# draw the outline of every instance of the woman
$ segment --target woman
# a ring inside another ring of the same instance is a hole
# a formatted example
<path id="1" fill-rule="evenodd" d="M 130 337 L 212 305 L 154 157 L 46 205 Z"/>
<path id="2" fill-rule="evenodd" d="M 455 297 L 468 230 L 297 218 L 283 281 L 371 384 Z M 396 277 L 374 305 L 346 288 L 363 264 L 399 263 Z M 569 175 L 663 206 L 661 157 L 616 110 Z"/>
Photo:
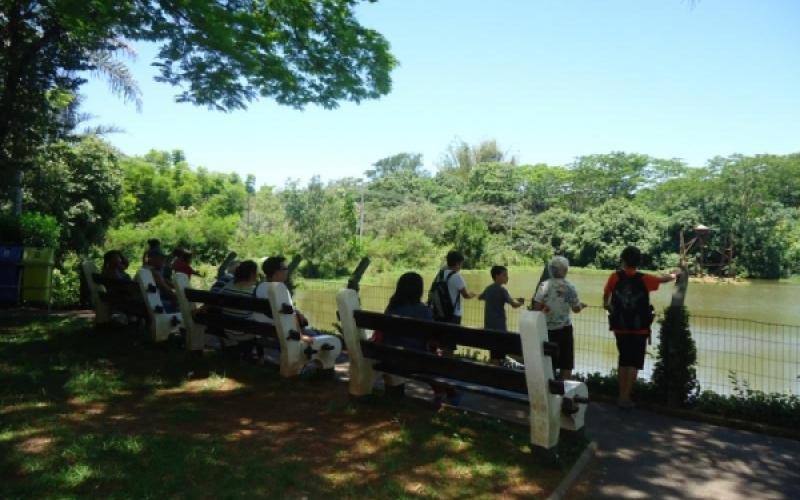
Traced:
<path id="1" fill-rule="evenodd" d="M 108 277 L 130 281 L 131 277 L 124 271 L 127 267 L 127 260 L 121 252 L 117 250 L 110 250 L 104 254 L 103 263 L 101 274 Z"/>
<path id="2" fill-rule="evenodd" d="M 409 272 L 402 275 L 398 280 L 395 291 L 384 313 L 427 321 L 433 321 L 433 314 L 430 308 L 421 301 L 424 290 L 423 278 L 417 273 Z M 382 343 L 414 350 L 430 351 L 427 339 L 418 336 L 405 334 L 401 331 L 387 331 L 380 333 Z M 447 401 L 454 406 L 458 406 L 462 400 L 462 395 L 450 387 L 434 383 L 430 383 L 434 394 L 434 402 L 440 403 Z M 384 375 L 384 379 L 387 395 L 404 395 L 404 384 L 392 385 L 392 376 Z"/>
<path id="3" fill-rule="evenodd" d="M 544 312 L 547 324 L 549 341 L 557 343 L 559 347 L 559 359 L 553 359 L 554 373 L 557 367 L 560 372 L 559 376 L 560 380 L 568 380 L 574 368 L 574 343 L 573 328 L 571 321 L 570 312 L 579 313 L 588 306 L 579 300 L 575 287 L 565 279 L 569 266 L 568 260 L 561 256 L 556 256 L 549 262 L 550 279 L 542 283 L 537 291 L 533 300 L 533 309 Z"/>
<path id="4" fill-rule="evenodd" d="M 424 291 L 423 278 L 417 273 L 409 272 L 402 275 L 398 280 L 395 292 L 392 296 L 384 313 L 428 321 L 433 321 L 432 311 L 421 299 Z M 382 336 L 382 343 L 395 346 L 418 350 L 427 350 L 427 344 L 426 339 L 396 331 L 383 331 Z"/>

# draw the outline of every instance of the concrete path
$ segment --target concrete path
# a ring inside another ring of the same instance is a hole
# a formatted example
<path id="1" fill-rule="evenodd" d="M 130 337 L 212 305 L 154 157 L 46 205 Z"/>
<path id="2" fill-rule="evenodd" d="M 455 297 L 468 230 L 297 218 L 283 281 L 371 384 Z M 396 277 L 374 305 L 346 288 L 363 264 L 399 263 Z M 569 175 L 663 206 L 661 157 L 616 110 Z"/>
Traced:
<path id="1" fill-rule="evenodd" d="M 592 403 L 586 415 L 586 434 L 598 442 L 598 454 L 589 469 L 567 497 L 571 500 L 584 499 L 639 500 L 643 499 L 742 500 L 800 500 L 800 442 L 684 420 L 638 410 L 623 412 L 611 405 Z M 466 393 L 462 407 L 522 422 L 526 421 L 527 407 Z M 423 384 L 411 383 L 405 392 L 408 396 L 430 399 L 433 393 Z M 337 369 L 345 380 L 347 367 L 345 363 Z"/>

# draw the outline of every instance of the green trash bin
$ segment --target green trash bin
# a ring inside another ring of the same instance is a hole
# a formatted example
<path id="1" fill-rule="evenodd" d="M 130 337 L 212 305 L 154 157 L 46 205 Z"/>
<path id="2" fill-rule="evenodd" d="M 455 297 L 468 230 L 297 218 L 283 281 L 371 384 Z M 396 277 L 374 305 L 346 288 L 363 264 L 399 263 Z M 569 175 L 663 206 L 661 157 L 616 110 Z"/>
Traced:
<path id="1" fill-rule="evenodd" d="M 23 302 L 51 303 L 53 278 L 53 270 L 55 262 L 55 249 L 51 248 L 40 248 L 26 247 L 23 252 L 22 265 L 22 298 Z"/>

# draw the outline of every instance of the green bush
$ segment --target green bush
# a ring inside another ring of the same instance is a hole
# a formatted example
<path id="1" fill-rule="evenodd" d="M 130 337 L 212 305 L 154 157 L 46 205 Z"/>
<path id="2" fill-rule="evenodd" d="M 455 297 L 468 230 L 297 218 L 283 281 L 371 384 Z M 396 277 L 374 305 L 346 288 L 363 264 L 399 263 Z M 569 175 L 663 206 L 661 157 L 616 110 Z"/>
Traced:
<path id="1" fill-rule="evenodd" d="M 726 417 L 762 423 L 769 425 L 794 429 L 800 428 L 800 396 L 794 394 L 766 393 L 749 389 L 749 384 L 745 381 L 740 384 L 734 372 L 729 375 L 735 392 L 730 395 L 721 395 L 709 390 L 702 392 L 696 399 L 692 408 L 704 413 L 719 415 Z"/>
<path id="2" fill-rule="evenodd" d="M 696 397 L 699 390 L 695 367 L 697 359 L 696 345 L 692 338 L 689 323 L 690 314 L 685 306 L 679 308 L 666 307 L 659 335 L 657 360 L 654 367 L 652 378 L 653 384 L 659 397 L 659 402 L 674 407 L 684 407 L 691 404 Z"/>
<path id="3" fill-rule="evenodd" d="M 58 309 L 66 309 L 76 307 L 80 301 L 80 257 L 74 253 L 70 253 L 65 256 L 61 265 L 56 267 L 53 271 L 52 294 L 52 306 Z"/>
<path id="4" fill-rule="evenodd" d="M 2 234 L 2 243 L 13 245 L 19 245 L 35 247 L 58 248 L 61 234 L 61 228 L 54 217 L 34 212 L 27 212 L 18 217 L 12 214 L 0 214 L 0 234 Z"/>

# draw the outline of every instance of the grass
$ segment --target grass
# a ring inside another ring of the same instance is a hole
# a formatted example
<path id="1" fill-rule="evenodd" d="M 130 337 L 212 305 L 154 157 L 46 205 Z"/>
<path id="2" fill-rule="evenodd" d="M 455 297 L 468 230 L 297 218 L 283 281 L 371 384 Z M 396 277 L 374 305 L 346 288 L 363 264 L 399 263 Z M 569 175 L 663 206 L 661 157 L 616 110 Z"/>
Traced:
<path id="1" fill-rule="evenodd" d="M 286 381 L 275 370 L 244 364 L 210 353 L 196 359 L 174 348 L 149 347 L 128 330 L 96 332 L 84 319 L 52 319 L 12 324 L 0 320 L 0 477 L 0 498 L 5 500 L 180 499 L 448 499 L 543 498 L 551 492 L 582 448 L 578 445 L 562 449 L 563 463 L 544 465 L 526 443 L 527 431 L 496 422 L 452 412 L 436 412 L 417 404 L 374 397 L 361 404 L 350 403 L 344 383 L 329 381 Z"/>

